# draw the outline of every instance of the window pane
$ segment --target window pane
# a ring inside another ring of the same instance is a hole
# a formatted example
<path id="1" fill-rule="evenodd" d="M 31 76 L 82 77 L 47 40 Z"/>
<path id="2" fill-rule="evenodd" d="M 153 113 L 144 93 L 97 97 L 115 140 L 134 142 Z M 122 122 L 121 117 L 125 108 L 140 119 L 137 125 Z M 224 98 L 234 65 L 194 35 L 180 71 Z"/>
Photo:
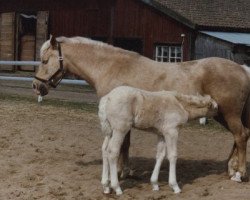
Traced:
<path id="1" fill-rule="evenodd" d="M 175 58 L 170 58 L 170 62 L 175 62 Z"/>
<path id="2" fill-rule="evenodd" d="M 176 47 L 176 57 L 181 58 L 181 47 Z"/>
<path id="3" fill-rule="evenodd" d="M 163 47 L 163 55 L 164 57 L 168 57 L 169 56 L 168 47 Z"/>
<path id="4" fill-rule="evenodd" d="M 157 57 L 156 60 L 159 62 L 161 62 L 161 57 Z"/>
<path id="5" fill-rule="evenodd" d="M 171 55 L 169 56 L 174 57 L 175 57 L 176 53 L 175 50 L 177 49 L 175 47 L 171 47 Z"/>
<path id="6" fill-rule="evenodd" d="M 161 56 L 162 54 L 162 47 L 158 46 L 157 48 L 158 52 L 157 50 L 157 56 Z"/>
<path id="7" fill-rule="evenodd" d="M 155 60 L 159 61 L 160 62 L 181 62 L 182 60 L 182 50 L 181 46 L 174 46 L 158 45 L 160 46 L 156 46 L 155 56 Z"/>
<path id="8" fill-rule="evenodd" d="M 163 60 L 163 62 L 168 62 L 170 60 L 166 57 L 164 57 Z"/>

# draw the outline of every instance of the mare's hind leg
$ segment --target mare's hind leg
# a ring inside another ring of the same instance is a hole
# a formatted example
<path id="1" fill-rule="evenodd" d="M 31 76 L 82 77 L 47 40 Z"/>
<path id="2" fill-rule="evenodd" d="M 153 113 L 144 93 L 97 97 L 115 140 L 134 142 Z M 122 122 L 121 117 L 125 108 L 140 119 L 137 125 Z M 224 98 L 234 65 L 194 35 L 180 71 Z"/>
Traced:
<path id="1" fill-rule="evenodd" d="M 129 155 L 130 139 L 130 135 L 131 131 L 129 131 L 126 135 L 124 139 L 123 143 L 121 147 L 118 163 L 118 171 L 120 175 L 121 178 L 125 178 L 129 175 L 130 171 L 129 162 Z"/>
<path id="2" fill-rule="evenodd" d="M 249 136 L 249 129 L 245 128 L 242 123 L 240 117 L 233 115 L 228 115 L 230 116 L 225 116 L 229 130 L 233 133 L 235 143 L 229 158 L 228 165 L 228 170 L 229 174 L 233 177 L 230 179 L 238 182 L 241 182 L 241 180 L 246 178 L 247 175 L 246 170 L 246 153 L 247 143 Z M 233 172 L 237 171 L 236 172 L 236 173 Z"/>
<path id="3" fill-rule="evenodd" d="M 236 173 L 238 168 L 238 155 L 235 141 L 234 144 L 230 154 L 229 153 L 228 164 L 228 171 L 229 177 L 233 177 Z"/>

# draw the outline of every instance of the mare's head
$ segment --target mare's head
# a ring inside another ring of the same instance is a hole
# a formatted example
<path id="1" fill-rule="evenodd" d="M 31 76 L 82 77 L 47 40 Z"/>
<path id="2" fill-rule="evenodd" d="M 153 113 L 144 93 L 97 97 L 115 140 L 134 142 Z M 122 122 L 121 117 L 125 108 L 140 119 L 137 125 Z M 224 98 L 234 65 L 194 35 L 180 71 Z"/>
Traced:
<path id="1" fill-rule="evenodd" d="M 59 83 L 63 77 L 66 71 L 66 65 L 64 61 L 63 60 L 62 54 L 61 47 L 60 43 L 57 42 L 55 37 L 52 36 L 51 38 L 42 45 L 40 53 L 41 59 L 41 63 L 39 67 L 34 80 L 33 81 L 32 85 L 35 92 L 38 95 L 44 96 L 47 95 L 50 87 L 56 87 Z"/>

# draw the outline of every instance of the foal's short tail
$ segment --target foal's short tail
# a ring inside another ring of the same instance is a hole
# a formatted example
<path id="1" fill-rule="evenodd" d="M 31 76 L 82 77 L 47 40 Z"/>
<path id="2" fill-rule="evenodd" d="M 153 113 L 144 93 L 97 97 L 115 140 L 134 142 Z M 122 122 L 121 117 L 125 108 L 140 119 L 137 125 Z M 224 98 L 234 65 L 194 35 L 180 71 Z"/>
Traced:
<path id="1" fill-rule="evenodd" d="M 106 110 L 107 102 L 110 100 L 106 97 L 102 97 L 104 98 L 101 98 L 99 105 L 99 109 L 98 114 L 100 121 L 102 131 L 105 135 L 110 136 L 112 135 L 112 129 L 106 114 Z"/>

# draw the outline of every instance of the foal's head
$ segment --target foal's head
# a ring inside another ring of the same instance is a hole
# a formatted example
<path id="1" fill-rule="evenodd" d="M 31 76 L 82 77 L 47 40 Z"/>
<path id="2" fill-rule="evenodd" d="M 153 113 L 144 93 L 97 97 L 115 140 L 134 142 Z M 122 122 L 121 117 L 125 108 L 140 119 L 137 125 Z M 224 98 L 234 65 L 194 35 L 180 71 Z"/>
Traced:
<path id="1" fill-rule="evenodd" d="M 66 66 L 64 61 L 63 63 L 63 58 L 61 54 L 61 44 L 56 41 L 55 37 L 52 36 L 49 40 L 45 42 L 41 48 L 40 54 L 41 58 L 41 63 L 39 67 L 36 75 L 32 85 L 34 90 L 38 96 L 39 95 L 43 96 L 47 94 L 48 94 L 49 88 L 52 87 L 56 87 L 59 83 L 63 77 L 64 74 L 66 70 L 65 66 Z"/>
<path id="2" fill-rule="evenodd" d="M 195 96 L 193 95 L 189 95 L 177 94 L 177 96 L 176 97 L 183 106 L 186 111 L 188 111 L 189 115 L 189 119 L 193 119 L 201 117 L 211 117 L 217 115 L 218 109 L 218 104 L 208 95 L 203 96 L 199 95 Z"/>

